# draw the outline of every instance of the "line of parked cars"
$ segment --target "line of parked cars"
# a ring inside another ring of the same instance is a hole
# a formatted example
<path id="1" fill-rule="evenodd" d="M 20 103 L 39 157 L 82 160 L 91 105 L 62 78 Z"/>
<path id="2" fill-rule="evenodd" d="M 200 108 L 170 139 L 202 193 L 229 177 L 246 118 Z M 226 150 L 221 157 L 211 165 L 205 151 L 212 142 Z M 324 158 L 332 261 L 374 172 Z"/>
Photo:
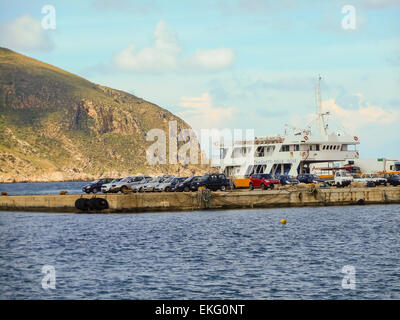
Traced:
<path id="1" fill-rule="evenodd" d="M 150 177 L 152 176 L 129 176 L 127 177 L 114 179 L 110 178 L 104 178 L 96 180 L 83 187 L 82 191 L 86 193 L 96 193 L 100 192 L 107 193 L 129 192 L 131 191 L 135 193 L 152 192 L 185 192 L 196 191 L 201 187 L 203 187 L 214 191 L 219 190 L 224 191 L 230 188 L 231 184 L 230 180 L 223 174 L 214 173 L 201 176 L 184 177 L 168 176 Z"/>
<path id="2" fill-rule="evenodd" d="M 167 176 L 161 176 L 157 177 L 145 176 L 130 176 L 116 179 L 108 178 L 104 178 L 96 180 L 82 188 L 82 191 L 86 193 L 96 193 L 100 192 L 107 193 L 129 192 L 129 191 L 142 193 L 145 192 L 185 192 L 196 191 L 202 187 L 215 191 L 219 190 L 223 191 L 231 189 L 231 181 L 223 174 L 215 173 L 211 173 L 200 176 L 185 177 Z M 284 185 L 296 185 L 300 183 L 310 184 L 317 183 L 336 185 L 338 187 L 343 187 L 348 185 L 355 181 L 365 183 L 366 186 L 387 185 L 400 186 L 400 176 L 397 174 L 385 174 L 384 176 L 372 175 L 364 175 L 359 178 L 354 178 L 349 172 L 342 170 L 335 173 L 334 181 L 326 181 L 313 174 L 308 173 L 300 174 L 296 177 L 286 174 L 274 176 L 262 173 L 254 174 L 250 177 L 249 189 L 252 190 L 259 188 L 264 190 L 269 189 L 273 189 L 277 184 Z"/>
<path id="3" fill-rule="evenodd" d="M 384 175 L 376 174 L 363 174 L 359 176 L 355 176 L 351 174 L 345 170 L 340 170 L 335 173 L 334 184 L 338 187 L 344 187 L 351 184 L 353 182 L 357 182 L 363 184 L 368 187 L 374 187 L 382 185 L 386 186 L 389 185 L 396 186 L 400 185 L 400 176 L 397 174 L 385 173 Z"/>

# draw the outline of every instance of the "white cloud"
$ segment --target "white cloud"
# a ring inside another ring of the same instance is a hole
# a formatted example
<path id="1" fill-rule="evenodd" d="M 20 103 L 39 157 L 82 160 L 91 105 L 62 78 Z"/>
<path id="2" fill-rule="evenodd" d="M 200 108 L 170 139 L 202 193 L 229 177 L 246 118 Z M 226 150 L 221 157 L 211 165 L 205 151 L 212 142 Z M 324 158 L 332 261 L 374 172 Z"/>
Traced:
<path id="1" fill-rule="evenodd" d="M 188 57 L 187 61 L 187 65 L 199 68 L 202 68 L 210 70 L 218 70 L 230 66 L 234 61 L 235 56 L 233 50 L 229 48 L 225 48 L 221 47 L 222 48 L 208 49 L 198 49 Z"/>
<path id="2" fill-rule="evenodd" d="M 12 49 L 19 50 L 46 51 L 52 50 L 54 46 L 52 39 L 49 34 L 50 31 L 43 29 L 40 21 L 35 19 L 28 13 L 17 18 L 8 24 L 0 26 L 0 39 L 1 45 Z"/>
<path id="3" fill-rule="evenodd" d="M 154 34 L 155 46 L 138 49 L 133 43 L 115 55 L 113 61 L 116 66 L 121 70 L 125 71 L 144 72 L 189 71 L 187 70 L 208 71 L 215 71 L 220 70 L 229 66 L 234 63 L 234 53 L 232 49 L 228 48 L 198 49 L 187 56 L 183 56 L 181 53 L 182 50 L 173 31 L 162 19 L 157 24 Z"/>
<path id="4" fill-rule="evenodd" d="M 199 132 L 200 132 L 200 129 L 209 128 L 216 128 L 225 127 L 228 122 L 232 119 L 237 109 L 234 107 L 223 108 L 221 107 L 214 107 L 213 104 L 211 95 L 207 92 L 205 92 L 199 97 L 181 97 L 180 106 L 186 108 L 186 110 L 182 112 L 178 113 L 178 115 L 185 119 L 187 122 Z"/>
<path id="5" fill-rule="evenodd" d="M 384 109 L 381 107 L 372 105 L 368 102 L 364 102 L 362 94 L 355 94 L 360 98 L 359 109 L 345 109 L 337 104 L 333 98 L 323 102 L 323 110 L 330 111 L 333 117 L 338 119 L 349 132 L 353 132 L 360 128 L 372 125 L 388 125 L 398 122 L 400 114 L 398 110 L 392 109 Z"/>
<path id="6" fill-rule="evenodd" d="M 120 69 L 128 71 L 149 72 L 159 72 L 171 70 L 175 70 L 177 67 L 177 56 L 180 51 L 180 48 L 176 39 L 172 31 L 162 19 L 157 25 L 154 33 L 155 43 L 154 47 L 147 47 L 140 50 L 137 50 L 134 44 L 131 44 L 125 49 L 116 54 L 114 58 L 115 63 Z"/>
<path id="7" fill-rule="evenodd" d="M 326 119 L 329 126 L 329 132 L 339 131 L 358 135 L 362 132 L 368 132 L 371 130 L 382 130 L 382 133 L 397 123 L 400 119 L 400 111 L 395 109 L 385 109 L 381 107 L 373 105 L 365 100 L 363 95 L 360 93 L 353 94 L 358 98 L 358 108 L 347 109 L 341 106 L 332 98 L 322 102 L 322 108 L 324 112 L 329 111 L 331 115 Z M 304 128 L 308 125 L 311 125 L 316 130 L 316 117 L 315 113 L 309 113 L 295 116 L 291 116 L 289 123 L 298 128 Z"/>

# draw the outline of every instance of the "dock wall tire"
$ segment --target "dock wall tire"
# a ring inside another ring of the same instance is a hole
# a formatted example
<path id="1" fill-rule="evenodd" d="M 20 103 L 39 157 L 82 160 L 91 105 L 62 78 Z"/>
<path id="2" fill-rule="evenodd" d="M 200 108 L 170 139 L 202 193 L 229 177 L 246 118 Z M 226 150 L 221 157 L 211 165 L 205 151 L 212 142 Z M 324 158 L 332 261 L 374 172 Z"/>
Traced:
<path id="1" fill-rule="evenodd" d="M 89 200 L 90 209 L 95 210 L 100 210 L 108 209 L 109 207 L 107 200 L 103 198 L 93 198 Z"/>
<path id="2" fill-rule="evenodd" d="M 75 208 L 82 211 L 87 211 L 91 208 L 90 204 L 90 200 L 86 198 L 80 198 L 75 201 Z"/>

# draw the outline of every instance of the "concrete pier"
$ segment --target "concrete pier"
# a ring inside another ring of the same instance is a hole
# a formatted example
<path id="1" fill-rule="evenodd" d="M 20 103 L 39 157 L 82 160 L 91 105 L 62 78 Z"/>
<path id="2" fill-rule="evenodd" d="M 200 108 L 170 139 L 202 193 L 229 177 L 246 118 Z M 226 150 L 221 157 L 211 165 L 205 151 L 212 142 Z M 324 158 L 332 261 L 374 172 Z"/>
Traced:
<path id="1" fill-rule="evenodd" d="M 258 190 L 251 191 L 247 190 L 222 192 L 211 192 L 207 190 L 202 190 L 198 192 L 164 193 L 106 194 L 99 194 L 95 197 L 106 199 L 110 208 L 98 212 L 105 213 L 134 213 L 164 211 L 182 211 L 216 209 L 253 208 L 294 207 L 373 204 L 387 204 L 400 203 L 400 187 L 393 187 L 362 188 L 340 188 L 320 189 L 311 187 L 306 189 Z M 75 201 L 79 198 L 92 198 L 94 195 L 65 194 L 67 195 L 34 195 L 12 196 L 0 196 L 0 210 L 17 211 L 64 212 L 78 213 L 82 211 L 75 208 Z M 95 212 L 94 209 L 87 212 Z"/>

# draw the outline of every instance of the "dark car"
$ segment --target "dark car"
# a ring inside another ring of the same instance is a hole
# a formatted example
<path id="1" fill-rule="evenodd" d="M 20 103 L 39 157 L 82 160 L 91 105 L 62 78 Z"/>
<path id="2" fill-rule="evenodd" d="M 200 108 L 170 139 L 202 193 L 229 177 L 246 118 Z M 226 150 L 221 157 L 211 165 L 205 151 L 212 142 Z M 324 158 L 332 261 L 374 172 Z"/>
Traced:
<path id="1" fill-rule="evenodd" d="M 225 190 L 230 188 L 230 179 L 226 178 L 227 177 L 223 174 L 207 174 L 203 176 L 197 181 L 192 183 L 191 183 L 190 187 L 192 191 L 196 191 L 201 187 L 215 191 L 220 189 L 221 191 L 225 191 Z"/>
<path id="2" fill-rule="evenodd" d="M 388 183 L 393 186 L 397 186 L 400 185 L 400 176 L 396 174 L 385 174 L 384 178 L 388 179 L 387 180 L 387 184 Z"/>
<path id="3" fill-rule="evenodd" d="M 250 177 L 250 181 L 249 186 L 250 190 L 252 190 L 256 188 L 260 188 L 264 190 L 268 188 L 273 189 L 274 189 L 275 184 L 280 184 L 280 180 L 273 178 L 271 174 L 267 174 L 259 173 L 260 174 L 255 174 Z"/>
<path id="4" fill-rule="evenodd" d="M 96 180 L 89 184 L 84 186 L 82 189 L 82 191 L 89 194 L 90 193 L 96 193 L 100 191 L 103 184 L 106 184 L 111 182 L 115 179 L 109 178 L 104 178 Z"/>
<path id="5" fill-rule="evenodd" d="M 321 179 L 317 176 L 318 175 L 307 173 L 303 174 L 300 174 L 295 178 L 300 181 L 299 182 L 307 184 L 316 183 L 320 183 L 325 181 Z"/>
<path id="6" fill-rule="evenodd" d="M 199 176 L 192 176 L 194 177 L 190 177 L 176 185 L 176 187 L 172 190 L 174 191 L 181 192 L 183 191 L 188 192 L 192 189 L 190 187 L 192 183 L 194 183 L 198 181 L 201 177 Z"/>
<path id="7" fill-rule="evenodd" d="M 284 175 L 280 175 L 279 178 L 281 184 L 284 185 L 296 185 L 300 183 L 300 181 L 292 176 L 290 175 L 286 175 L 286 174 Z"/>

